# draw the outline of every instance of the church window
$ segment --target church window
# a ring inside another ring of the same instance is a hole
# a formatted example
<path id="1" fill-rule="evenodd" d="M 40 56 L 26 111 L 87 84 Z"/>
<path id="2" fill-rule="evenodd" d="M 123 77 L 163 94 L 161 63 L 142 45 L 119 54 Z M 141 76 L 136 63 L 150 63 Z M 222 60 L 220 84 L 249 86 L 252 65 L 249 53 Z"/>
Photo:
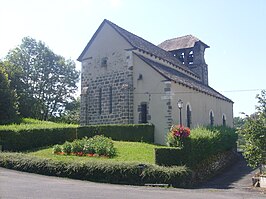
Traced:
<path id="1" fill-rule="evenodd" d="M 193 56 L 193 51 L 190 51 L 190 52 L 187 58 L 189 60 L 187 60 L 189 64 L 193 64 L 193 60 L 194 54 Z"/>
<path id="2" fill-rule="evenodd" d="M 101 115 L 102 111 L 102 88 L 100 88 L 99 91 L 99 101 L 98 99 L 99 103 L 99 115 Z"/>
<path id="3" fill-rule="evenodd" d="M 222 117 L 222 122 L 223 126 L 226 126 L 226 116 L 224 114 Z"/>
<path id="4" fill-rule="evenodd" d="M 178 58 L 184 65 L 184 59 L 185 55 L 184 52 L 180 54 Z"/>
<path id="5" fill-rule="evenodd" d="M 191 125 L 191 109 L 189 105 L 189 103 L 186 108 L 187 114 L 187 127 L 189 127 L 190 129 Z"/>
<path id="6" fill-rule="evenodd" d="M 113 101 L 112 96 L 113 98 L 112 93 L 112 86 L 110 86 L 109 91 L 109 113 L 112 113 L 112 99 Z"/>
<path id="7" fill-rule="evenodd" d="M 212 110 L 211 110 L 209 115 L 210 117 L 210 125 L 213 126 L 214 124 L 214 115 Z"/>
<path id="8" fill-rule="evenodd" d="M 101 67 L 107 67 L 107 62 L 108 58 L 107 57 L 103 57 L 105 58 L 102 58 L 101 63 Z"/>
<path id="9" fill-rule="evenodd" d="M 141 106 L 141 112 L 140 123 L 147 123 L 147 104 L 146 103 L 142 103 Z"/>

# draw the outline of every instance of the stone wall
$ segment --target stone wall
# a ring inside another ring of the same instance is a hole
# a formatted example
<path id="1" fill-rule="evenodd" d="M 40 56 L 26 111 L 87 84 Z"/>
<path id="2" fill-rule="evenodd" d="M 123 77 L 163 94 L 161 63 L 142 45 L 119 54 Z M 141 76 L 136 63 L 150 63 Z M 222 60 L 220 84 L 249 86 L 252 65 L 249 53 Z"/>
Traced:
<path id="1" fill-rule="evenodd" d="M 120 124 L 133 123 L 133 91 L 132 80 L 133 76 L 132 69 L 128 64 L 131 57 L 124 52 L 113 52 L 104 57 L 91 58 L 84 61 L 83 63 L 81 83 L 82 84 L 81 105 L 81 125 L 96 124 Z"/>

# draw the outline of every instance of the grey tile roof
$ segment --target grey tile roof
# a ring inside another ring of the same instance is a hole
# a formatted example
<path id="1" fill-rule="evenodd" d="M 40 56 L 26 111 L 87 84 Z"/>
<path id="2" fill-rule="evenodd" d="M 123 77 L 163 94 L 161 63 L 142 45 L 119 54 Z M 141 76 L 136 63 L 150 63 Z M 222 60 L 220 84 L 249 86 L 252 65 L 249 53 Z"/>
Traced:
<path id="1" fill-rule="evenodd" d="M 175 82 L 183 85 L 192 89 L 196 91 L 202 92 L 204 93 L 223 100 L 233 103 L 233 101 L 226 97 L 221 94 L 209 86 L 205 85 L 199 81 L 196 80 L 174 69 L 154 61 L 147 58 L 141 55 L 137 55 L 136 53 L 137 56 L 149 65 L 166 78 Z"/>
<path id="2" fill-rule="evenodd" d="M 196 42 L 201 42 L 206 48 L 210 47 L 204 43 L 194 36 L 192 35 L 188 35 L 180 37 L 179 37 L 167 40 L 157 46 L 167 51 L 171 51 L 181 49 L 188 48 L 193 48 Z"/>
<path id="3" fill-rule="evenodd" d="M 198 75 L 196 74 L 187 67 L 184 65 L 175 57 L 170 53 L 159 47 L 136 35 L 124 29 L 109 21 L 105 19 L 105 23 L 106 22 L 110 25 L 134 47 L 140 50 L 142 50 L 164 60 L 169 62 L 177 67 L 178 67 L 195 76 L 198 77 Z"/>
<path id="4" fill-rule="evenodd" d="M 89 48 L 91 44 L 97 36 L 97 35 L 102 28 L 105 23 L 108 23 L 112 27 L 127 41 L 132 45 L 132 47 L 153 55 L 172 64 L 181 70 L 185 71 L 191 75 L 197 77 L 199 76 L 185 66 L 176 58 L 169 52 L 153 44 L 138 36 L 133 34 L 111 22 L 105 19 L 95 33 L 78 58 L 78 61 L 82 61 L 84 56 L 86 52 Z M 153 61 L 142 56 L 137 55 L 157 71 L 164 76 L 169 79 L 193 89 L 227 101 L 232 102 L 232 101 L 210 87 L 205 85 L 193 78 L 192 78 L 185 74 L 166 66 Z M 204 45 L 208 46 L 202 42 Z"/>

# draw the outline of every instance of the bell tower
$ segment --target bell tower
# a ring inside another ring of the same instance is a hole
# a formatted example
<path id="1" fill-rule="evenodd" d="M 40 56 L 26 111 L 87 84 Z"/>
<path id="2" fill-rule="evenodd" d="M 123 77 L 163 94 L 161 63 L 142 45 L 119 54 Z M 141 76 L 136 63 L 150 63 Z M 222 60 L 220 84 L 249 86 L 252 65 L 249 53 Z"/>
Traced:
<path id="1" fill-rule="evenodd" d="M 167 51 L 172 53 L 174 57 L 176 57 L 180 62 L 186 66 L 196 74 L 200 77 L 202 83 L 206 85 L 208 85 L 208 66 L 205 61 L 204 55 L 205 51 L 206 48 L 210 47 L 195 37 L 191 35 L 187 35 L 187 36 L 180 37 L 164 41 L 164 42 L 158 45 L 161 48 Z"/>

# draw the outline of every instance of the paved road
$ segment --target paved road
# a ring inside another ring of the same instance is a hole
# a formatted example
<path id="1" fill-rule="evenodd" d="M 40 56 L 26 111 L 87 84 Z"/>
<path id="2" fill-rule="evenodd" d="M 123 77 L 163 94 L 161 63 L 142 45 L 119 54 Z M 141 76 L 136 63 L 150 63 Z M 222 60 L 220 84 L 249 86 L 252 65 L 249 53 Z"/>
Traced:
<path id="1" fill-rule="evenodd" d="M 174 198 L 199 199 L 204 198 L 227 199 L 231 198 L 238 199 L 259 199 L 266 198 L 266 194 L 256 189 L 250 187 L 250 177 L 254 171 L 244 165 L 241 160 L 239 163 L 232 167 L 228 173 L 219 176 L 195 189 L 185 189 L 163 188 L 143 187 L 119 185 L 115 185 L 98 183 L 54 177 L 45 176 L 21 172 L 0 168 L 0 199 L 7 199 L 50 199 L 54 198 L 59 199 L 72 199 L 76 198 L 81 199 L 85 198 L 94 199 L 144 199 L 158 199 L 165 198 L 170 199 Z M 232 172 L 235 175 L 232 179 Z"/>

